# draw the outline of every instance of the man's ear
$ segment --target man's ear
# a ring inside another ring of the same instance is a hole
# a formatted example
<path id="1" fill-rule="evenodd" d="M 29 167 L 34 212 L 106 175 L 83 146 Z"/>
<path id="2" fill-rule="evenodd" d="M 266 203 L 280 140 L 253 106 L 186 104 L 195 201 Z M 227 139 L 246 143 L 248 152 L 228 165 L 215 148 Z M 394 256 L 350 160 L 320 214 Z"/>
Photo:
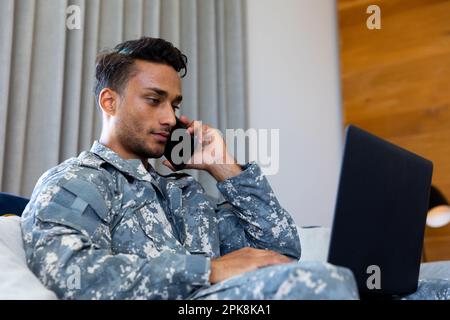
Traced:
<path id="1" fill-rule="evenodd" d="M 118 93 L 113 90 L 109 88 L 106 88 L 102 89 L 99 95 L 98 102 L 99 105 L 102 110 L 108 115 L 112 116 L 116 113 L 119 102 L 120 97 Z"/>

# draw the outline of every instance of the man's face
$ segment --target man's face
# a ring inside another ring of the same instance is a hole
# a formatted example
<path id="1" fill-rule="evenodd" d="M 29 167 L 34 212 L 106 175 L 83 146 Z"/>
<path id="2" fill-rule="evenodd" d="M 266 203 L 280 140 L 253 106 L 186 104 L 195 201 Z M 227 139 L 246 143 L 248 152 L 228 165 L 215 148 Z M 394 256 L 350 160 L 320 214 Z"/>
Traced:
<path id="1" fill-rule="evenodd" d="M 129 79 L 127 84 L 122 93 L 122 97 L 116 114 L 113 118 L 113 127 L 114 133 L 120 146 L 130 157 L 143 159 L 150 158 L 160 158 L 163 154 L 166 142 L 169 137 L 169 131 L 176 124 L 175 111 L 181 101 L 181 81 L 179 75 L 171 66 L 139 60 L 135 60 L 136 72 Z"/>

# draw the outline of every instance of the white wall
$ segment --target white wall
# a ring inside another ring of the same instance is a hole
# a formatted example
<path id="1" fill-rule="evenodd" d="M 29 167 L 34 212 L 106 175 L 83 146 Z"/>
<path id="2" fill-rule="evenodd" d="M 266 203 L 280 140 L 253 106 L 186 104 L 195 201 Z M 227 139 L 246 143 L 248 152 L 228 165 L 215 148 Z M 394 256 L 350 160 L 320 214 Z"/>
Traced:
<path id="1" fill-rule="evenodd" d="M 247 65 L 249 121 L 249 128 L 280 128 L 280 166 L 278 174 L 268 177 L 282 205 L 291 213 L 298 224 L 331 226 L 340 168 L 342 145 L 342 136 L 337 33 L 335 0 L 247 0 Z"/>

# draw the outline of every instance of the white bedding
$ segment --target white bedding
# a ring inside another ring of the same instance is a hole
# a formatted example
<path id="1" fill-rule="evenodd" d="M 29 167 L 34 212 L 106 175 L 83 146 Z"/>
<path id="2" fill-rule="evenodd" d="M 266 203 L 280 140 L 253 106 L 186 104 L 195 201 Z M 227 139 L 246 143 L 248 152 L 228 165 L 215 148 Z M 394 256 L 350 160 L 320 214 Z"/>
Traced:
<path id="1" fill-rule="evenodd" d="M 36 299 L 41 300 L 56 299 L 56 295 L 45 287 L 41 283 L 28 268 L 26 262 L 22 242 L 20 226 L 20 218 L 15 216 L 9 217 L 0 217 L 0 299 Z"/>

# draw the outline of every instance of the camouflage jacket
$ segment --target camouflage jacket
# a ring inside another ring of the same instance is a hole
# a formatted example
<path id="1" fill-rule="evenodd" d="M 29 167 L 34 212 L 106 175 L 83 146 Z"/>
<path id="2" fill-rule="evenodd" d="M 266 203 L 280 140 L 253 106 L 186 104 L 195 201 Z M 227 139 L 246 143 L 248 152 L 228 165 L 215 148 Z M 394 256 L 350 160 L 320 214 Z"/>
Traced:
<path id="1" fill-rule="evenodd" d="M 239 175 L 218 183 L 217 187 L 226 201 L 216 205 L 206 196 L 202 187 L 192 176 L 178 173 L 162 176 L 151 168 L 147 171 L 140 160 L 123 160 L 119 155 L 96 141 L 90 151 L 83 152 L 76 158 L 69 159 L 45 173 L 39 180 L 33 192 L 31 199 L 22 216 L 22 230 L 28 266 L 38 278 L 61 298 L 68 299 L 174 299 L 187 298 L 198 290 L 209 286 L 210 260 L 245 246 L 271 249 L 299 260 L 300 254 L 300 243 L 295 225 L 291 217 L 279 204 L 268 182 L 255 163 L 246 164 Z"/>

